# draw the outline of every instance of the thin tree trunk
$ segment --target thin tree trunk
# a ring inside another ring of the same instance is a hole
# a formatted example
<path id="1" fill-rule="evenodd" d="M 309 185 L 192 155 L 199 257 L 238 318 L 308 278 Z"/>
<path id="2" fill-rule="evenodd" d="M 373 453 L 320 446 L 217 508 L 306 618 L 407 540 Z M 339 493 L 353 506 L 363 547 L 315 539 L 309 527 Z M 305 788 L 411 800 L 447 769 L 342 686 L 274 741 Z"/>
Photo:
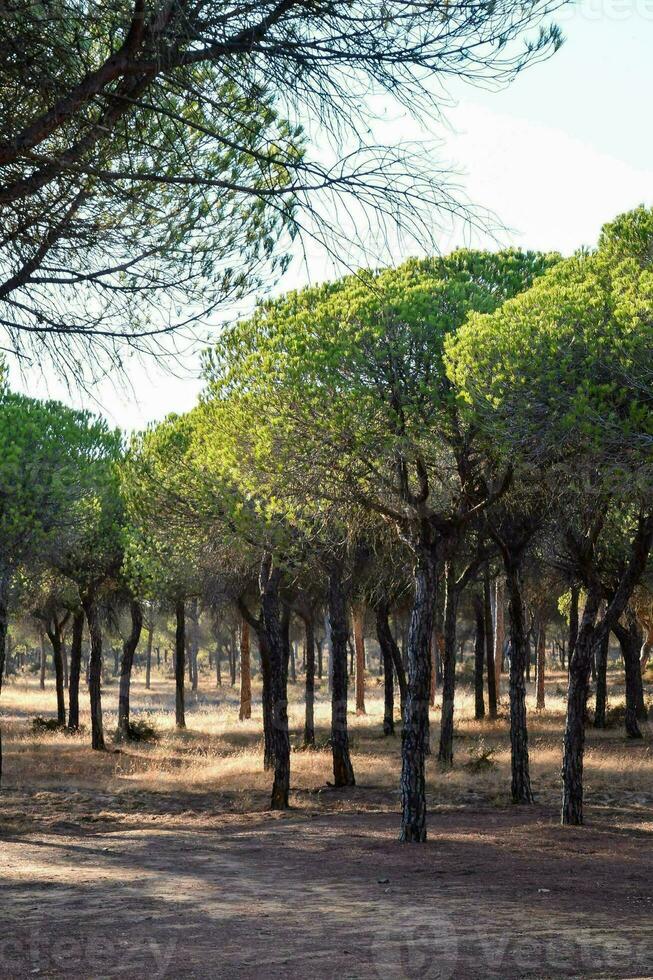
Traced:
<path id="1" fill-rule="evenodd" d="M 445 645 L 443 663 L 443 677 L 440 740 L 438 755 L 438 760 L 445 766 L 453 765 L 454 708 L 455 690 L 456 636 L 456 615 L 458 598 L 455 580 L 455 571 L 452 561 L 447 561 L 445 567 L 445 598 L 444 631 Z"/>
<path id="2" fill-rule="evenodd" d="M 362 606 L 355 606 L 352 612 L 352 618 L 355 654 L 355 689 L 356 711 L 357 715 L 366 714 L 365 701 L 365 655 L 364 632 L 364 611 Z"/>
<path id="3" fill-rule="evenodd" d="M 572 583 L 571 590 L 568 635 L 567 666 L 570 667 L 572 657 L 575 647 L 579 630 L 579 608 L 580 586 Z"/>
<path id="4" fill-rule="evenodd" d="M 86 617 L 89 633 L 90 643 L 89 666 L 88 672 L 91 719 L 92 749 L 99 751 L 105 751 L 105 745 L 103 727 L 101 692 L 102 666 L 102 634 L 97 603 L 93 590 L 87 590 L 81 594 L 81 601 Z"/>
<path id="5" fill-rule="evenodd" d="M 350 758 L 347 719 L 347 690 L 348 684 L 347 661 L 347 644 L 348 634 L 345 597 L 342 581 L 342 570 L 337 561 L 332 567 L 329 577 L 329 625 L 331 650 L 332 689 L 331 696 L 331 735 L 333 762 L 334 786 L 339 787 L 355 785 L 355 778 Z"/>
<path id="6" fill-rule="evenodd" d="M 528 637 L 526 633 L 521 584 L 521 576 L 518 562 L 508 558 L 505 562 L 507 593 L 508 591 L 511 646 L 510 669 L 510 729 L 511 751 L 511 792 L 513 803 L 528 804 L 533 802 L 530 779 L 526 704 L 525 671 L 529 653 Z M 495 657 L 497 653 L 497 645 L 495 641 Z"/>
<path id="7" fill-rule="evenodd" d="M 143 622 L 143 616 L 141 604 L 137 599 L 132 598 L 130 605 L 131 629 L 128 637 L 124 640 L 121 663 L 118 710 L 118 735 L 120 739 L 128 740 L 130 736 L 130 693 L 131 679 L 135 653 L 140 639 Z"/>
<path id="8" fill-rule="evenodd" d="M 64 690 L 68 690 L 69 686 L 69 668 L 68 647 L 64 638 L 62 638 L 62 658 L 63 682 Z"/>
<path id="9" fill-rule="evenodd" d="M 45 690 L 46 666 L 47 661 L 46 656 L 45 636 L 44 632 L 41 628 L 39 631 L 40 647 L 40 672 L 39 685 L 41 690 Z"/>
<path id="10" fill-rule="evenodd" d="M 251 702 L 252 698 L 251 683 L 251 663 L 250 642 L 249 625 L 245 619 L 241 617 L 240 642 L 240 699 L 239 720 L 243 721 L 251 718 Z M 219 653 L 218 655 L 218 665 L 219 663 Z"/>
<path id="11" fill-rule="evenodd" d="M 222 685 L 221 658 L 221 649 L 219 641 L 216 646 L 214 657 L 215 662 L 216 674 L 216 686 L 220 688 Z"/>
<path id="12" fill-rule="evenodd" d="M 426 840 L 426 813 L 425 762 L 428 725 L 430 658 L 430 641 L 433 628 L 434 605 L 436 594 L 436 565 L 433 554 L 425 548 L 417 557 L 414 574 L 415 586 L 414 602 L 411 615 L 407 648 L 408 660 L 408 685 L 402 739 L 401 797 L 402 813 L 400 840 L 404 842 L 422 842 Z"/>
<path id="13" fill-rule="evenodd" d="M 0 577 L 0 695 L 2 691 L 3 681 L 5 674 L 8 625 L 8 604 L 9 578 L 8 574 L 4 573 Z M 0 785 L 2 784 L 3 764 L 2 737 L 2 731 L 0 726 Z"/>
<path id="14" fill-rule="evenodd" d="M 70 653 L 69 698 L 68 729 L 76 732 L 79 728 L 79 692 L 81 668 L 84 621 L 84 613 L 81 609 L 73 614 L 72 631 Z"/>
<path id="15" fill-rule="evenodd" d="M 604 729 L 606 725 L 607 699 L 607 665 L 610 634 L 606 631 L 602 641 L 595 649 L 596 667 L 596 688 L 594 720 L 593 724 L 595 729 Z M 576 635 L 578 631 L 576 627 Z"/>
<path id="16" fill-rule="evenodd" d="M 185 712 L 185 651 L 186 647 L 185 612 L 185 605 L 184 600 L 178 600 L 175 607 L 176 622 L 175 645 L 175 712 L 176 728 L 181 729 L 186 729 Z"/>
<path id="17" fill-rule="evenodd" d="M 503 655 L 505 640 L 505 588 L 503 576 L 499 575 L 496 580 L 495 587 L 495 611 L 494 634 L 494 646 L 493 651 L 495 682 L 495 697 L 498 704 L 501 691 L 501 674 L 503 667 Z"/>
<path id="18" fill-rule="evenodd" d="M 322 680 L 323 676 L 323 653 L 324 641 L 320 639 L 316 641 L 317 651 L 317 674 L 319 679 Z"/>
<path id="19" fill-rule="evenodd" d="M 545 667 L 546 633 L 545 626 L 542 621 L 539 627 L 537 641 L 536 678 L 536 710 L 544 710 L 545 706 Z"/>
<path id="20" fill-rule="evenodd" d="M 54 628 L 49 634 L 49 638 L 52 646 L 57 706 L 57 720 L 59 725 L 64 727 L 66 723 L 66 712 L 64 688 L 64 673 L 62 647 L 61 625 L 55 619 L 54 624 Z"/>
<path id="21" fill-rule="evenodd" d="M 474 671 L 475 711 L 475 720 L 482 720 L 485 716 L 484 685 L 484 669 L 486 653 L 485 612 L 483 598 L 479 595 L 474 595 L 472 599 L 475 621 Z"/>
<path id="22" fill-rule="evenodd" d="M 305 719 L 303 741 L 305 747 L 315 747 L 314 709 L 315 695 L 315 639 L 314 618 L 312 612 L 304 619 L 305 627 Z"/>
<path id="23" fill-rule="evenodd" d="M 382 654 L 384 675 L 384 714 L 383 729 L 384 735 L 391 735 L 395 734 L 394 717 L 394 695 L 393 670 L 397 662 L 403 677 L 403 697 L 400 688 L 401 708 L 402 718 L 405 705 L 405 675 L 399 649 L 394 639 L 389 621 L 389 606 L 387 600 L 383 599 L 376 606 L 376 625 L 377 637 Z"/>
<path id="24" fill-rule="evenodd" d="M 488 565 L 486 561 L 483 576 L 483 603 L 487 672 L 488 706 L 488 715 L 491 720 L 495 720 L 497 716 L 498 701 L 496 681 L 496 666 L 494 648 L 495 642 L 491 603 L 491 585 Z"/>

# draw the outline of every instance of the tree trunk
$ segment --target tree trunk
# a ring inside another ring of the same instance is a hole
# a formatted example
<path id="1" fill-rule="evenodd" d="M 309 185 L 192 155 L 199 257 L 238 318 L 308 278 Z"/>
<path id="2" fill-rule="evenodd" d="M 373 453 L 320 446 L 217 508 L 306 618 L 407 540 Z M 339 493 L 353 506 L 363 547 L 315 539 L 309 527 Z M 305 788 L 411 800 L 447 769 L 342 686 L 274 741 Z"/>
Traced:
<path id="1" fill-rule="evenodd" d="M 628 737 L 632 739 L 641 739 L 642 735 L 638 722 L 647 720 L 647 714 L 644 702 L 642 678 L 639 663 L 641 640 L 641 633 L 635 617 L 628 609 L 625 617 L 627 626 L 617 622 L 614 627 L 614 632 L 620 644 L 624 664 L 626 688 L 625 730 Z"/>
<path id="2" fill-rule="evenodd" d="M 425 757 L 428 734 L 429 684 L 430 676 L 430 648 L 436 592 L 436 565 L 434 556 L 428 546 L 417 554 L 414 573 L 415 593 L 411 615 L 407 648 L 408 662 L 408 683 L 402 739 L 401 799 L 402 803 L 402 816 L 400 840 L 404 842 L 422 842 L 426 840 Z"/>
<path id="3" fill-rule="evenodd" d="M 400 688 L 401 714 L 403 719 L 406 693 L 405 689 L 406 683 L 405 674 L 399 649 L 394 639 L 389 621 L 389 603 L 383 598 L 378 604 L 376 610 L 376 625 L 377 637 L 383 658 L 384 680 L 384 713 L 383 730 L 385 735 L 391 735 L 395 733 L 394 718 L 394 696 L 393 669 L 398 663 L 400 671 L 397 675 Z M 399 681 L 400 673 L 403 681 Z"/>
<path id="4" fill-rule="evenodd" d="M 304 620 L 305 626 L 305 719 L 303 741 L 305 747 L 315 747 L 314 709 L 315 691 L 315 635 L 313 614 L 309 613 Z"/>
<path id="5" fill-rule="evenodd" d="M 331 735 L 333 762 L 334 784 L 338 788 L 355 784 L 355 778 L 350 758 L 347 719 L 347 690 L 348 684 L 347 661 L 347 643 L 348 633 L 345 596 L 342 581 L 342 568 L 336 561 L 331 568 L 329 579 L 329 625 L 331 649 L 332 688 L 331 697 Z"/>
<path id="6" fill-rule="evenodd" d="M 606 631 L 602 641 L 595 649 L 596 667 L 596 688 L 594 720 L 593 724 L 595 729 L 604 729 L 606 725 L 607 697 L 607 665 L 610 634 Z"/>
<path id="7" fill-rule="evenodd" d="M 365 655 L 364 632 L 364 611 L 362 606 L 354 606 L 352 613 L 352 617 L 355 653 L 355 689 L 356 711 L 357 715 L 361 715 L 366 714 L 365 703 Z"/>
<path id="8" fill-rule="evenodd" d="M 511 647 L 510 668 L 510 729 L 511 751 L 511 790 L 512 802 L 520 804 L 529 804 L 533 802 L 530 780 L 526 704 L 525 671 L 529 655 L 529 647 L 525 624 L 519 562 L 504 555 L 508 597 Z M 497 654 L 497 645 L 495 641 L 495 657 Z"/>
<path id="9" fill-rule="evenodd" d="M 91 721 L 92 749 L 99 751 L 105 751 L 103 727 L 101 692 L 102 666 L 102 634 L 96 598 L 93 590 L 87 590 L 81 594 L 81 600 L 88 626 L 90 642 L 89 667 L 88 671 Z"/>
<path id="10" fill-rule="evenodd" d="M 503 655 L 505 640 L 505 590 L 503 577 L 499 575 L 496 580 L 495 589 L 495 612 L 494 635 L 494 646 L 493 653 L 495 676 L 495 695 L 497 704 L 500 698 L 501 686 L 501 674 L 503 667 Z"/>
<path id="11" fill-rule="evenodd" d="M 572 584 L 571 589 L 568 636 L 567 662 L 568 670 L 570 666 L 578 635 L 579 627 L 579 605 L 580 587 L 576 584 Z"/>
<path id="12" fill-rule="evenodd" d="M 216 676 L 216 685 L 219 689 L 222 685 L 221 658 L 221 649 L 219 641 L 216 646 L 214 657 L 215 662 Z"/>
<path id="13" fill-rule="evenodd" d="M 491 599 L 491 585 L 488 566 L 486 562 L 483 577 L 483 604 L 487 673 L 488 703 L 488 716 L 492 720 L 497 718 L 497 672 L 494 649 L 495 640 L 492 616 Z"/>
<path id="14" fill-rule="evenodd" d="M 456 617 L 458 597 L 456 587 L 454 566 L 452 561 L 447 561 L 445 567 L 445 575 L 444 648 L 441 723 L 438 759 L 443 766 L 453 766 L 454 707 L 455 685 L 456 645 Z"/>
<path id="15" fill-rule="evenodd" d="M 68 690 L 69 686 L 69 669 L 68 648 L 65 640 L 62 636 L 62 660 L 63 680 L 64 690 Z"/>
<path id="16" fill-rule="evenodd" d="M 272 695 L 274 761 L 274 778 L 271 799 L 272 810 L 287 809 L 289 804 L 290 764 L 290 747 L 287 712 L 287 666 L 286 653 L 280 613 L 279 588 L 281 577 L 281 570 L 273 566 L 271 556 L 267 555 L 262 559 L 260 575 L 261 616 L 268 644 L 270 664 Z"/>
<path id="17" fill-rule="evenodd" d="M 239 720 L 243 721 L 251 718 L 251 702 L 252 698 L 251 685 L 251 659 L 249 625 L 245 619 L 241 617 L 240 642 L 240 699 Z M 218 665 L 219 663 L 219 653 L 218 656 Z"/>
<path id="18" fill-rule="evenodd" d="M 475 621 L 474 672 L 475 712 L 475 720 L 482 720 L 485 716 L 484 685 L 484 668 L 486 653 L 485 614 L 484 603 L 481 595 L 474 595 L 472 599 Z"/>
<path id="19" fill-rule="evenodd" d="M 64 677 L 64 667 L 63 663 L 61 625 L 55 619 L 53 624 L 54 628 L 49 633 L 49 638 L 52 646 L 57 706 L 57 720 L 59 725 L 64 727 L 66 723 L 66 715 Z"/>
<path id="20" fill-rule="evenodd" d="M 186 729 L 185 712 L 185 651 L 186 647 L 185 610 L 185 600 L 178 600 L 175 607 L 176 622 L 175 643 L 175 685 L 176 693 L 175 712 L 176 728 L 181 729 Z"/>
<path id="21" fill-rule="evenodd" d="M 79 727 L 79 691 L 81 668 L 84 621 L 84 612 L 80 610 L 75 612 L 73 617 L 70 653 L 69 694 L 69 704 L 68 725 L 69 731 L 77 731 Z"/>
<path id="22" fill-rule="evenodd" d="M 536 710 L 544 710 L 545 706 L 545 667 L 546 635 L 545 626 L 542 621 L 539 627 L 537 639 L 536 678 Z"/>
<path id="23" fill-rule="evenodd" d="M 143 622 L 143 616 L 141 604 L 133 597 L 130 604 L 131 627 L 129 635 L 124 641 L 121 662 L 118 710 L 118 735 L 120 739 L 128 740 L 130 736 L 130 685 L 135 653 L 140 639 Z"/>
<path id="24" fill-rule="evenodd" d="M 316 641 L 317 653 L 317 676 L 321 681 L 323 677 L 323 653 L 324 641 L 320 639 Z"/>
<path id="25" fill-rule="evenodd" d="M 198 600 L 195 598 L 191 601 L 189 613 L 190 622 L 189 651 L 189 671 L 192 693 L 198 692 L 198 663 L 199 641 L 199 633 Z"/>
<path id="26" fill-rule="evenodd" d="M 45 690 L 46 666 L 47 662 L 46 655 L 45 637 L 42 629 L 39 630 L 40 648 L 40 661 L 39 684 L 41 690 Z"/>

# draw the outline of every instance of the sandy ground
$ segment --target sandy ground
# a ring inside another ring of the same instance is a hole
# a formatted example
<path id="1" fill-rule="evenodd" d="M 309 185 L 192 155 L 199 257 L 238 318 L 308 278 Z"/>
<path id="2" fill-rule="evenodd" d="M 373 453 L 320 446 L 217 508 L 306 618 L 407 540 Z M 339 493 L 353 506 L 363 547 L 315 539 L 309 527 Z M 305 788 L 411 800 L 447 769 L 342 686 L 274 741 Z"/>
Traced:
<path id="1" fill-rule="evenodd" d="M 587 826 L 562 829 L 556 819 L 560 710 L 552 680 L 549 713 L 532 719 L 533 768 L 539 803 L 524 809 L 506 804 L 505 721 L 478 733 L 478 724 L 460 717 L 456 770 L 445 775 L 429 764 L 429 840 L 424 846 L 398 844 L 397 739 L 379 739 L 380 704 L 371 693 L 368 718 L 352 720 L 358 787 L 345 792 L 328 789 L 329 752 L 293 753 L 293 810 L 278 816 L 265 811 L 269 776 L 260 772 L 258 721 L 237 728 L 233 693 L 208 692 L 190 709 L 190 733 L 181 737 L 166 729 L 159 744 L 100 755 L 89 751 L 86 737 L 32 736 L 28 716 L 44 712 L 53 695 L 11 685 L 3 694 L 5 769 L 0 811 L 0 869 L 3 928 L 0 937 L 0 977 L 201 977 L 430 978 L 535 977 L 632 978 L 653 976 L 653 771 L 648 730 L 643 744 L 627 743 L 618 728 L 590 737 Z M 152 694 L 137 690 L 137 705 L 167 724 L 167 681 Z M 480 746 L 496 746 L 496 766 L 479 774 L 470 765 Z"/>

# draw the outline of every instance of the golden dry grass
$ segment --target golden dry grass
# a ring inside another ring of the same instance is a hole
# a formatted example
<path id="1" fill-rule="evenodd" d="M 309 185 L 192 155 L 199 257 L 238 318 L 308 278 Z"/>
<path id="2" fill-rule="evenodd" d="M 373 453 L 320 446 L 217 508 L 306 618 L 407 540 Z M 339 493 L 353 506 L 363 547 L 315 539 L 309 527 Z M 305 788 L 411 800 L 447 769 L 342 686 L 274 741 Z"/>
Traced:
<path id="1" fill-rule="evenodd" d="M 262 768 L 260 691 L 255 684 L 253 718 L 245 723 L 238 721 L 238 691 L 229 687 L 215 688 L 210 677 L 202 676 L 198 695 L 187 694 L 187 732 L 177 732 L 174 727 L 172 679 L 157 675 L 147 692 L 141 676 L 134 678 L 132 697 L 133 718 L 145 718 L 161 733 L 157 744 L 137 743 L 104 753 L 91 752 L 87 730 L 75 736 L 59 733 L 34 734 L 30 720 L 37 715 L 52 717 L 55 696 L 51 685 L 41 692 L 35 678 L 13 680 L 4 688 L 1 702 L 4 736 L 4 787 L 32 795 L 40 793 L 99 794 L 115 809 L 135 794 L 157 794 L 157 798 L 174 802 L 185 796 L 242 811 L 263 806 L 271 778 Z M 473 720 L 473 692 L 461 683 L 456 694 L 456 756 L 453 770 L 441 771 L 434 754 L 427 763 L 429 805 L 507 804 L 510 765 L 506 695 L 503 691 L 500 718 L 494 722 Z M 638 808 L 653 803 L 653 761 L 650 732 L 645 724 L 643 742 L 628 742 L 619 726 L 600 732 L 589 729 L 585 768 L 587 803 L 601 806 L 624 805 Z M 394 806 L 398 800 L 400 736 L 385 738 L 382 733 L 382 686 L 376 677 L 369 677 L 366 695 L 367 715 L 349 714 L 352 759 L 357 778 L 356 807 Z M 322 791 L 331 777 L 331 760 L 327 745 L 330 708 L 325 684 L 318 691 L 316 714 L 318 751 L 300 751 L 303 709 L 301 684 L 291 685 L 290 723 L 293 743 L 292 770 L 293 804 L 308 808 L 326 803 Z M 561 744 L 565 704 L 563 674 L 552 674 L 547 683 L 547 709 L 536 713 L 531 691 L 529 695 L 529 725 L 533 787 L 539 801 L 555 805 L 558 799 Z M 110 736 L 116 728 L 117 684 L 111 682 L 104 691 L 105 730 Z M 432 745 L 436 753 L 440 711 L 437 704 L 431 715 Z M 611 684 L 611 707 L 624 698 L 616 675 Z M 492 751 L 487 768 L 473 764 L 487 749 Z M 82 724 L 88 726 L 88 715 L 82 711 Z M 327 806 L 339 805 L 330 794 Z"/>

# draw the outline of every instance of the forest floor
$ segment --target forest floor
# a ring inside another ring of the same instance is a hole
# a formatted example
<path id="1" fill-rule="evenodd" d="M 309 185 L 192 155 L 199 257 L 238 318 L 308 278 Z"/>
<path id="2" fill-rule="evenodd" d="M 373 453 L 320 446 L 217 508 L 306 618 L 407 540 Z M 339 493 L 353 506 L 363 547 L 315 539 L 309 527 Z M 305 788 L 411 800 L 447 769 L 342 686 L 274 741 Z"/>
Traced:
<path id="1" fill-rule="evenodd" d="M 506 712 L 496 723 L 472 721 L 470 691 L 459 689 L 455 768 L 443 773 L 434 758 L 428 763 L 429 839 L 423 847 L 397 843 L 400 738 L 381 735 L 382 687 L 369 678 L 366 716 L 350 716 L 356 787 L 344 792 L 330 788 L 327 691 L 320 691 L 317 715 L 319 750 L 293 752 L 291 810 L 281 815 L 266 811 L 270 779 L 262 770 L 260 703 L 250 722 L 238 723 L 236 690 L 214 688 L 205 675 L 199 695 L 189 695 L 187 733 L 174 732 L 171 679 L 156 677 L 149 692 L 137 676 L 133 696 L 134 718 L 145 717 L 161 732 L 158 744 L 139 743 L 101 753 L 90 752 L 87 731 L 77 736 L 33 733 L 31 718 L 52 715 L 53 689 L 41 692 L 35 679 L 11 681 L 3 691 L 3 788 L 0 797 L 0 891 L 3 919 L 0 935 L 0 977 L 167 978 L 243 977 L 326 978 L 640 978 L 653 976 L 653 733 L 645 726 L 642 742 L 628 742 L 617 719 L 623 691 L 611 683 L 615 725 L 600 733 L 589 729 L 586 762 L 586 824 L 582 829 L 558 826 L 559 778 L 564 693 L 562 673 L 548 680 L 546 712 L 529 714 L 534 806 L 517 808 L 508 804 L 509 754 Z M 106 731 L 115 728 L 115 682 L 105 688 Z M 297 745 L 301 723 L 301 686 L 296 686 L 291 721 Z M 436 706 L 432 716 L 434 742 L 440 717 Z"/>

